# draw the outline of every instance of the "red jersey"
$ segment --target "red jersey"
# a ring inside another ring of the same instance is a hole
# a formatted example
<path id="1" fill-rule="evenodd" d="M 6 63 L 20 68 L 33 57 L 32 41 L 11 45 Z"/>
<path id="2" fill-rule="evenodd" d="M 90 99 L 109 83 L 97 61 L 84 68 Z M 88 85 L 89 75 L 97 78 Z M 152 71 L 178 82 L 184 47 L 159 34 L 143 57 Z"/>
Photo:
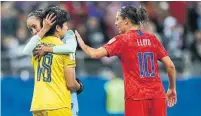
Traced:
<path id="1" fill-rule="evenodd" d="M 153 34 L 145 33 L 139 30 L 132 30 L 124 34 L 119 35 L 115 37 L 106 44 L 104 46 L 108 53 L 108 56 L 112 56 L 117 55 L 120 59 L 123 71 L 124 80 L 125 88 L 125 99 L 130 99 L 137 100 L 146 99 L 165 98 L 165 91 L 159 76 L 159 69 L 157 61 L 158 60 L 168 55 L 166 51 L 160 42 Z"/>

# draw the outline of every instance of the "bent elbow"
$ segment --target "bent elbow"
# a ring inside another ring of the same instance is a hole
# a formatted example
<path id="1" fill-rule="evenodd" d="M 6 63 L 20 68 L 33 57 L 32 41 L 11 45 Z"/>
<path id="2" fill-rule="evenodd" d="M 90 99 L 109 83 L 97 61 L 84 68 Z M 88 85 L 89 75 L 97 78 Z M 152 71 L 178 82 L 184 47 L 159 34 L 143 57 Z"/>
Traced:
<path id="1" fill-rule="evenodd" d="M 72 84 L 67 84 L 67 88 L 72 91 L 76 91 L 76 84 L 70 83 Z"/>
<path id="2" fill-rule="evenodd" d="M 175 70 L 175 65 L 172 63 L 171 63 L 167 65 L 167 68 L 170 69 Z"/>
<path id="3" fill-rule="evenodd" d="M 91 53 L 90 57 L 93 59 L 99 59 L 103 57 L 104 56 L 100 53 L 102 52 L 97 51 L 93 51 L 95 52 Z"/>
<path id="4" fill-rule="evenodd" d="M 69 89 L 74 87 L 74 84 L 72 83 L 67 83 L 67 86 Z"/>
<path id="5" fill-rule="evenodd" d="M 71 90 L 75 87 L 74 86 L 73 84 L 67 84 L 67 88 Z"/>
<path id="6" fill-rule="evenodd" d="M 94 54 L 90 56 L 92 57 L 90 58 L 95 59 L 99 59 L 100 57 L 98 55 Z"/>

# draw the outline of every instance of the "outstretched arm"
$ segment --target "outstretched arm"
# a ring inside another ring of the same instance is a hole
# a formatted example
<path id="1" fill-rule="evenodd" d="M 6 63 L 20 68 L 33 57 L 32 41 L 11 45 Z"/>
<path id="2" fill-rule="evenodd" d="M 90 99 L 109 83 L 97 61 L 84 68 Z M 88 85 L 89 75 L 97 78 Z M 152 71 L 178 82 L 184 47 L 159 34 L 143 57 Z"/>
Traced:
<path id="1" fill-rule="evenodd" d="M 85 44 L 80 35 L 76 30 L 75 33 L 77 37 L 78 42 L 80 46 L 86 55 L 94 59 L 98 59 L 102 57 L 109 55 L 108 54 L 105 48 L 104 47 L 96 48 L 98 49 L 90 47 Z"/>
<path id="2" fill-rule="evenodd" d="M 32 53 L 32 52 L 41 39 L 42 38 L 43 38 L 46 33 L 47 32 L 48 32 L 52 25 L 56 22 L 55 20 L 56 16 L 54 16 L 54 14 L 49 15 L 49 14 L 45 17 L 47 18 L 43 20 L 43 28 L 36 34 L 38 35 L 34 35 L 27 44 L 23 50 L 23 54 L 27 55 Z"/>

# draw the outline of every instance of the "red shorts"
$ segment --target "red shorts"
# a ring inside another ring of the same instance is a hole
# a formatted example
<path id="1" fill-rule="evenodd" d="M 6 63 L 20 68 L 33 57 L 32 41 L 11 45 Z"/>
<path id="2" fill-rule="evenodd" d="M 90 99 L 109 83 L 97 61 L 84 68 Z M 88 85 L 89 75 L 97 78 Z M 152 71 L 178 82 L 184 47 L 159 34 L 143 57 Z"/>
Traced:
<path id="1" fill-rule="evenodd" d="M 127 99 L 125 103 L 125 116 L 166 116 L 166 100 L 164 99 L 155 99 L 139 100 L 135 100 Z"/>

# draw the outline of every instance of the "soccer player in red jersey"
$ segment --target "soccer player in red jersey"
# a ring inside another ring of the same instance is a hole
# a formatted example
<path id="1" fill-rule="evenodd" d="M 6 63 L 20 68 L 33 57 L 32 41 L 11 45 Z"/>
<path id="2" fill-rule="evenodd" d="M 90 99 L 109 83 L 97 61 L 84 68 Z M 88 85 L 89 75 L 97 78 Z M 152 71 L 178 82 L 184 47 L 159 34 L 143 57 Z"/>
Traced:
<path id="1" fill-rule="evenodd" d="M 122 67 L 123 71 L 125 88 L 125 116 L 166 116 L 166 98 L 167 100 L 167 104 L 170 108 L 175 105 L 177 101 L 176 86 L 176 72 L 175 67 L 173 63 L 169 57 L 167 52 L 157 38 L 152 34 L 143 32 L 140 28 L 140 23 L 146 22 L 148 19 L 145 9 L 141 7 L 137 8 L 130 6 L 124 6 L 117 12 L 115 24 L 119 31 L 120 35 L 116 36 L 103 46 L 97 49 L 87 46 L 82 39 L 77 31 L 75 32 L 77 37 L 78 42 L 80 46 L 85 53 L 92 58 L 96 59 L 100 58 L 104 56 L 118 56 L 121 62 Z M 165 95 L 165 91 L 159 76 L 159 67 L 157 62 L 158 60 L 162 62 L 165 66 L 168 74 L 169 80 L 169 87 L 167 92 Z"/>

